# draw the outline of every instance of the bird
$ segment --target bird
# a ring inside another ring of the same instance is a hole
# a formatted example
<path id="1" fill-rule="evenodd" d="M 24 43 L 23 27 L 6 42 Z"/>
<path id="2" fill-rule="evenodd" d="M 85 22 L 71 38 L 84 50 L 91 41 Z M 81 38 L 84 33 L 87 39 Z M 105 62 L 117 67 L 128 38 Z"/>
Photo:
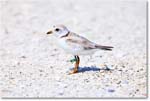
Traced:
<path id="1" fill-rule="evenodd" d="M 45 34 L 50 35 L 50 34 L 52 35 L 58 40 L 56 40 L 58 44 L 58 45 L 68 53 L 73 55 L 74 57 L 75 58 L 71 61 L 75 62 L 74 69 L 68 74 L 73 74 L 78 73 L 78 71 L 80 60 L 79 55 L 89 55 L 94 53 L 99 50 L 110 51 L 115 47 L 110 46 L 106 46 L 97 44 L 80 35 L 73 32 L 69 30 L 66 26 L 62 25 L 55 25 Z"/>

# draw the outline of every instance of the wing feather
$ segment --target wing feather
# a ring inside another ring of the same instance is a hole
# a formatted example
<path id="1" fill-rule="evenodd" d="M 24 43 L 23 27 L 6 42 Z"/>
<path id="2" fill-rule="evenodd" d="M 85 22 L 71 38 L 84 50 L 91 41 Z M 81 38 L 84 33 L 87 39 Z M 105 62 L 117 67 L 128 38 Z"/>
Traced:
<path id="1" fill-rule="evenodd" d="M 74 48 L 77 49 L 87 50 L 90 49 L 95 49 L 96 47 L 95 48 L 95 43 L 92 42 L 85 38 L 74 33 L 71 33 L 73 34 L 69 36 L 66 40 L 67 44 L 68 44 Z"/>

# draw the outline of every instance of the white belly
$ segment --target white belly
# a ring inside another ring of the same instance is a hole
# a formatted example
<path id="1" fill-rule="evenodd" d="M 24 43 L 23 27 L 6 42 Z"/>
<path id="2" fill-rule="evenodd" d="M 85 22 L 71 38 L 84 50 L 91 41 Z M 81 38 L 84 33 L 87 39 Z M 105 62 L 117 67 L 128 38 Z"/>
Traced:
<path id="1" fill-rule="evenodd" d="M 68 53 L 69 53 L 73 55 L 86 55 L 94 53 L 96 50 L 97 49 L 87 50 L 83 50 L 83 47 L 82 49 L 73 47 L 67 44 L 65 40 L 64 39 L 60 39 L 58 42 L 58 45 Z"/>

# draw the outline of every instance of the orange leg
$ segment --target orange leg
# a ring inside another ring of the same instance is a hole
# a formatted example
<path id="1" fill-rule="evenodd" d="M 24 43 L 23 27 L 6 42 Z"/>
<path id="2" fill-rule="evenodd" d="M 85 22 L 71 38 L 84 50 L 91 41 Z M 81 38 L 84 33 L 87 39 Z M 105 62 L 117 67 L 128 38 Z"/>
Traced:
<path id="1" fill-rule="evenodd" d="M 68 74 L 73 74 L 78 72 L 78 68 L 79 66 L 80 60 L 79 56 L 76 55 L 75 57 L 76 61 L 75 66 L 72 72 Z"/>

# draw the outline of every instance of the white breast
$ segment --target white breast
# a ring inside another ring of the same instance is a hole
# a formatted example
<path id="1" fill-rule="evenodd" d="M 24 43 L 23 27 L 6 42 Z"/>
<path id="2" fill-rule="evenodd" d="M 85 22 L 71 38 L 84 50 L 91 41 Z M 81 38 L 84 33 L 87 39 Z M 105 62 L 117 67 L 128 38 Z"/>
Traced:
<path id="1" fill-rule="evenodd" d="M 63 39 L 59 39 L 58 44 L 61 48 L 70 53 L 72 53 L 73 49 L 70 47 L 72 46 L 70 46 L 66 43 L 65 39 L 61 38 Z"/>
<path id="2" fill-rule="evenodd" d="M 76 49 L 76 47 L 71 46 L 67 43 L 66 42 L 65 38 L 61 38 L 63 39 L 59 39 L 58 44 L 58 45 L 68 53 L 75 55 L 78 55 L 80 53 L 78 52 L 82 50 L 79 49 Z"/>

